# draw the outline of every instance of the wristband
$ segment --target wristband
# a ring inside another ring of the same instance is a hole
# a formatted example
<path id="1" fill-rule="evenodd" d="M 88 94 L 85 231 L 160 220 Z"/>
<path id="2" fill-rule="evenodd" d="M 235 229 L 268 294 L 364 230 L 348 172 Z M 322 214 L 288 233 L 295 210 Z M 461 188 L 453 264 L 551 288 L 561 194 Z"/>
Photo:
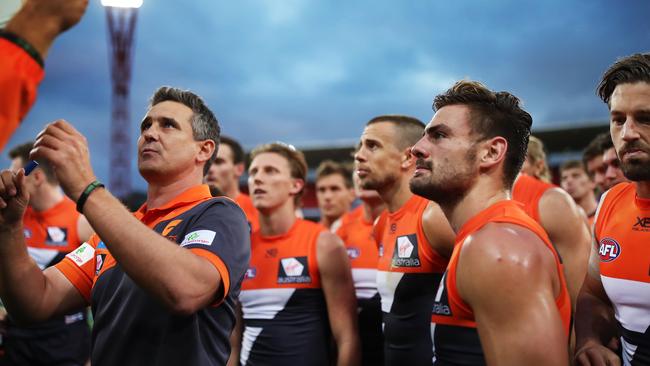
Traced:
<path id="1" fill-rule="evenodd" d="M 43 59 L 38 51 L 27 41 L 21 37 L 15 34 L 8 32 L 4 29 L 0 29 L 0 38 L 4 38 L 13 43 L 24 50 L 28 54 L 42 67 L 44 67 Z"/>
<path id="2" fill-rule="evenodd" d="M 97 188 L 103 188 L 106 186 L 97 180 L 95 180 L 87 186 L 79 198 L 76 205 L 76 208 L 78 212 L 83 214 L 82 210 L 90 194 Z"/>

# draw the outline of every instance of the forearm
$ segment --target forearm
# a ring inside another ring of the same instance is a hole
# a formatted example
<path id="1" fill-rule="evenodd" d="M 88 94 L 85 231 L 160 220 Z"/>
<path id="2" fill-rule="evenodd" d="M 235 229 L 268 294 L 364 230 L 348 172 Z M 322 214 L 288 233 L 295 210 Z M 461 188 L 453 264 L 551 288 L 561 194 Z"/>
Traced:
<path id="1" fill-rule="evenodd" d="M 38 10 L 32 2 L 27 2 L 23 7 L 12 19 L 7 25 L 5 29 L 10 32 L 19 36 L 27 41 L 37 50 L 41 57 L 45 58 L 54 40 L 61 30 L 60 20 L 43 12 Z"/>
<path id="2" fill-rule="evenodd" d="M 51 309 L 42 306 L 44 295 L 46 291 L 46 280 L 44 274 L 28 254 L 24 241 L 23 231 L 20 225 L 0 231 L 0 296 L 5 306 L 13 319 L 22 322 L 32 322 L 47 319 L 51 314 Z"/>
<path id="3" fill-rule="evenodd" d="M 337 366 L 344 366 L 361 365 L 361 349 L 358 337 L 355 335 L 351 336 L 342 336 L 336 337 L 337 348 L 338 352 Z"/>
<path id="4" fill-rule="evenodd" d="M 576 350 L 578 350 L 587 343 L 592 342 L 607 346 L 611 339 L 618 335 L 616 322 L 611 305 L 601 299 L 588 291 L 583 290 L 578 297 L 575 327 L 576 331 Z"/>
<path id="5" fill-rule="evenodd" d="M 207 261 L 163 237 L 140 222 L 114 197 L 105 190 L 99 189 L 91 194 L 84 207 L 84 214 L 96 232 L 104 242 L 112 255 L 128 275 L 141 287 L 157 298 L 171 310 L 182 313 L 190 313 L 212 301 L 221 281 L 215 268 Z"/>

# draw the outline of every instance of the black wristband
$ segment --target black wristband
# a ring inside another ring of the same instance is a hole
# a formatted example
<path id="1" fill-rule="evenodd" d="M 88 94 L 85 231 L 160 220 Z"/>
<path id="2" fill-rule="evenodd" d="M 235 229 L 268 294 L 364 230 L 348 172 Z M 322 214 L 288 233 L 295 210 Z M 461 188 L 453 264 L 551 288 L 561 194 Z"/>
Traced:
<path id="1" fill-rule="evenodd" d="M 0 38 L 4 38 L 20 47 L 28 54 L 42 67 L 44 67 L 44 63 L 42 58 L 38 51 L 32 46 L 29 42 L 17 35 L 2 29 L 0 29 Z"/>
<path id="2" fill-rule="evenodd" d="M 90 194 L 97 188 L 103 188 L 106 186 L 97 180 L 95 180 L 87 186 L 79 198 L 76 205 L 76 209 L 78 212 L 83 214 L 82 210 Z"/>

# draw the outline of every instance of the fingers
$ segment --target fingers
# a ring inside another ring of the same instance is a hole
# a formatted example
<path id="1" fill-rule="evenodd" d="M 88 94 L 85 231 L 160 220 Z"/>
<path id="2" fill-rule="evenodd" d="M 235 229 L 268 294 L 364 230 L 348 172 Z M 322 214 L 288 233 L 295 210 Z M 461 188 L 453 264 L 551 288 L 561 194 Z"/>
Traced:
<path id="1" fill-rule="evenodd" d="M 25 171 L 24 169 L 20 169 L 15 175 L 14 180 L 15 185 L 17 189 L 18 198 L 26 202 L 28 202 L 29 198 L 25 183 L 26 176 L 25 175 Z"/>
<path id="2" fill-rule="evenodd" d="M 9 170 L 3 170 L 0 174 L 0 209 L 3 209 L 7 207 L 8 203 L 12 198 L 16 196 L 17 190 L 16 186 L 14 182 L 14 173 Z"/>

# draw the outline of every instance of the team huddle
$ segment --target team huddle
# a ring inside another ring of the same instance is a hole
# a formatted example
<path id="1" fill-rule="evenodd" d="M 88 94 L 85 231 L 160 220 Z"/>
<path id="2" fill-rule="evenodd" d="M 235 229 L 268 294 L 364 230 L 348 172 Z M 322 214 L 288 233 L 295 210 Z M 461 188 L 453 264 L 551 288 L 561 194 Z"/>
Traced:
<path id="1" fill-rule="evenodd" d="M 561 188 L 550 183 L 541 142 L 530 135 L 533 119 L 513 93 L 491 90 L 478 81 L 460 80 L 433 99 L 433 118 L 427 123 L 406 115 L 380 115 L 362 125 L 352 169 L 342 162 L 325 161 L 314 174 L 321 222 L 303 219 L 300 202 L 309 176 L 304 153 L 281 141 L 258 145 L 247 155 L 235 139 L 221 135 L 219 123 L 201 96 L 169 86 L 156 90 L 141 121 L 137 158 L 138 170 L 147 183 L 147 201 L 132 213 L 98 181 L 91 166 L 86 138 L 64 119 L 47 124 L 33 141 L 10 149 L 11 167 L 0 172 L 0 297 L 6 309 L 3 365 L 390 365 L 650 365 L 650 164 L 650 54 L 636 54 L 617 60 L 603 75 L 596 92 L 609 109 L 610 133 L 598 136 L 584 151 L 582 161 L 567 161 L 560 168 Z M 43 72 L 43 59 L 56 36 L 78 22 L 87 4 L 82 0 L 29 0 L 0 33 L 0 145 L 2 149 L 33 103 Z M 240 191 L 240 177 L 247 176 L 248 195 Z M 86 307 L 92 309 L 92 331 L 88 327 Z M 28 173 L 31 160 L 40 166 Z"/>

